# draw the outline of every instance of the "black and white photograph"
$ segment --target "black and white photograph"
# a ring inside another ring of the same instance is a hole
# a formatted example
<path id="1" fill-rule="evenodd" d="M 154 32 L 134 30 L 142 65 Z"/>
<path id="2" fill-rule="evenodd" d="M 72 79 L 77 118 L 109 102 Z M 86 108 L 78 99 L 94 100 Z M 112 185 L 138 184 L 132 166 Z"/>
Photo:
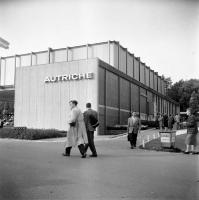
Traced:
<path id="1" fill-rule="evenodd" d="M 199 0 L 0 0 L 0 200 L 199 200 Z"/>

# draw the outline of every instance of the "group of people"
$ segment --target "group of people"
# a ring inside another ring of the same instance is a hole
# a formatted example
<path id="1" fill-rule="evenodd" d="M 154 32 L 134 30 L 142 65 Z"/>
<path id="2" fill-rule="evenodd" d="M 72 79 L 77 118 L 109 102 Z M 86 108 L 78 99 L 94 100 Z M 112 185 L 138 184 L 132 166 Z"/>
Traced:
<path id="1" fill-rule="evenodd" d="M 91 152 L 92 152 L 91 157 L 97 157 L 97 153 L 94 142 L 94 132 L 96 128 L 99 124 L 98 119 L 98 115 L 97 111 L 93 110 L 91 107 L 91 103 L 87 103 L 86 106 L 87 110 L 83 113 L 81 111 L 78 107 L 78 103 L 76 100 L 72 100 L 69 102 L 70 110 L 70 111 L 68 123 L 69 125 L 67 133 L 67 139 L 65 147 L 65 151 L 62 156 L 70 156 L 71 151 L 72 147 L 78 146 L 80 153 L 82 156 L 82 158 L 86 158 L 87 154 L 86 153 L 88 148 L 90 148 Z"/>
<path id="2" fill-rule="evenodd" d="M 171 114 L 169 116 L 166 114 L 162 115 L 164 114 L 158 114 L 157 117 L 156 121 L 158 122 L 159 127 L 160 131 L 164 130 L 168 131 L 166 130 L 172 130 L 174 125 L 175 123 L 176 125 L 176 129 L 178 130 L 180 127 L 180 115 L 178 114 L 175 116 Z"/>
<path id="3" fill-rule="evenodd" d="M 65 147 L 65 151 L 62 156 L 70 156 L 71 151 L 72 147 L 78 146 L 80 152 L 82 156 L 82 158 L 86 158 L 87 154 L 86 153 L 89 147 L 92 153 L 90 157 L 97 157 L 97 153 L 94 142 L 94 132 L 99 124 L 98 119 L 98 115 L 97 111 L 93 110 L 91 107 L 91 103 L 86 103 L 86 110 L 83 114 L 78 107 L 78 103 L 75 99 L 69 102 L 70 108 L 70 113 L 68 122 L 69 126 L 67 133 L 67 141 Z M 180 126 L 187 126 L 187 134 L 185 142 L 186 146 L 185 154 L 186 154 L 195 152 L 195 148 L 197 144 L 197 132 L 198 134 L 197 120 L 195 115 L 191 109 L 187 109 L 188 118 L 186 122 L 180 122 L 180 116 L 176 114 L 176 116 L 164 114 L 165 115 L 159 114 L 158 118 L 159 126 L 160 130 L 172 130 L 174 123 L 176 123 L 176 127 L 178 130 Z M 128 118 L 128 122 L 127 129 L 128 133 L 127 135 L 132 149 L 136 148 L 137 136 L 140 132 L 141 128 L 141 121 L 137 112 L 133 112 L 130 118 Z"/>

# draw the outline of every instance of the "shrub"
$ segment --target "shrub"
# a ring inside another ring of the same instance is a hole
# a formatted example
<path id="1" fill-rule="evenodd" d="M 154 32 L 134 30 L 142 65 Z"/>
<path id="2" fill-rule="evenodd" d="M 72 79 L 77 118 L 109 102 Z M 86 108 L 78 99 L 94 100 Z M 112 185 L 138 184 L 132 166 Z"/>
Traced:
<path id="1" fill-rule="evenodd" d="M 9 138 L 22 139 L 33 140 L 42 139 L 51 138 L 60 137 L 64 137 L 66 136 L 66 132 L 65 131 L 61 131 L 54 129 L 28 129 L 24 127 L 25 128 L 4 128 L 0 129 L 0 138 Z"/>

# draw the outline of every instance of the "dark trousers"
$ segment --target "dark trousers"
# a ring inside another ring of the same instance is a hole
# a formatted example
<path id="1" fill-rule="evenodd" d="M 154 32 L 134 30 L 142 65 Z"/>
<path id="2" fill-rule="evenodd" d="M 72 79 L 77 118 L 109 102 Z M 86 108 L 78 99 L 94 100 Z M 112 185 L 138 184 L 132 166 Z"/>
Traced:
<path id="1" fill-rule="evenodd" d="M 133 133 L 131 138 L 130 141 L 131 146 L 134 147 L 132 146 L 136 147 L 137 138 L 137 134 Z"/>
<path id="2" fill-rule="evenodd" d="M 85 151 L 87 151 L 88 147 L 89 147 L 93 155 L 97 155 L 96 149 L 94 143 L 94 131 L 87 131 L 88 142 L 89 143 L 85 145 Z"/>
<path id="3" fill-rule="evenodd" d="M 81 145 L 78 145 L 78 149 L 79 149 L 81 155 L 84 155 L 85 153 L 86 152 L 83 144 L 79 144 Z M 71 151 L 72 147 L 67 147 L 65 150 L 65 154 L 69 156 L 70 156 Z"/>

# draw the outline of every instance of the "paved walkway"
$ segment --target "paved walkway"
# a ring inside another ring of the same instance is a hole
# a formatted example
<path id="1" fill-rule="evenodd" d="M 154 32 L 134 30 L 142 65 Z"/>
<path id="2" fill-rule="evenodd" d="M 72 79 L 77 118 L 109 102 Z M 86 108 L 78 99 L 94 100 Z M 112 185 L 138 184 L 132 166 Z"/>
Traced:
<path id="1" fill-rule="evenodd" d="M 0 200 L 51 200 L 118 200 L 122 199 L 129 200 L 195 200 L 199 199 L 199 185 L 198 156 L 171 153 L 148 151 L 137 149 L 133 150 L 129 148 L 129 144 L 126 140 L 126 136 L 117 138 L 111 139 L 97 139 L 96 146 L 99 156 L 98 158 L 91 158 L 81 159 L 77 148 L 73 149 L 70 157 L 62 157 L 61 154 L 64 151 L 63 142 L 40 142 L 5 140 L 0 140 Z M 148 134 L 148 132 L 143 132 L 143 134 Z M 155 132 L 151 129 L 151 133 Z"/>

